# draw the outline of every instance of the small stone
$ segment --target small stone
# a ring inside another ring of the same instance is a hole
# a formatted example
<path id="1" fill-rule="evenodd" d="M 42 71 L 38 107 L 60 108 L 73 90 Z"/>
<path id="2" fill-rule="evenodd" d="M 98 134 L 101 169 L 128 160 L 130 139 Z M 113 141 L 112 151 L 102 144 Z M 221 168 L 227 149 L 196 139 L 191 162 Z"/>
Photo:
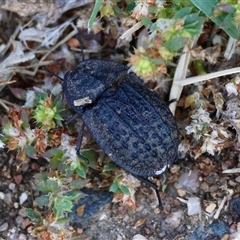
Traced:
<path id="1" fill-rule="evenodd" d="M 12 194 L 10 193 L 6 193 L 5 196 L 4 200 L 6 204 L 7 203 L 9 206 L 12 202 Z"/>
<path id="2" fill-rule="evenodd" d="M 107 218 L 107 217 L 106 213 L 102 213 L 99 219 L 100 221 L 108 219 Z"/>
<path id="3" fill-rule="evenodd" d="M 134 235 L 132 240 L 147 240 L 147 238 L 140 234 L 135 234 L 137 235 Z"/>
<path id="4" fill-rule="evenodd" d="M 19 199 L 20 205 L 21 205 L 27 200 L 28 196 L 24 191 L 20 196 Z"/>
<path id="5" fill-rule="evenodd" d="M 186 195 L 186 191 L 182 189 L 177 189 L 177 192 L 180 197 L 184 197 Z"/>
<path id="6" fill-rule="evenodd" d="M 215 210 L 216 206 L 216 204 L 212 202 L 206 207 L 205 211 L 206 209 L 206 212 L 211 213 Z"/>
<path id="7" fill-rule="evenodd" d="M 17 228 L 15 227 L 12 228 L 8 231 L 13 234 L 17 232 Z"/>
<path id="8" fill-rule="evenodd" d="M 16 188 L 16 184 L 12 183 L 10 183 L 8 187 L 10 190 L 14 191 Z"/>
<path id="9" fill-rule="evenodd" d="M 4 200 L 5 196 L 5 193 L 1 192 L 0 193 L 0 199 L 3 200 Z"/>
<path id="10" fill-rule="evenodd" d="M 16 222 L 20 227 L 20 225 L 23 221 L 24 219 L 20 216 L 18 216 L 15 221 L 16 221 Z"/>
<path id="11" fill-rule="evenodd" d="M 235 178 L 235 181 L 239 183 L 240 183 L 240 176 L 239 176 Z"/>
<path id="12" fill-rule="evenodd" d="M 27 236 L 26 235 L 21 233 L 19 236 L 19 240 L 26 240 L 27 238 Z"/>
<path id="13" fill-rule="evenodd" d="M 209 184 L 207 182 L 203 181 L 202 183 L 201 181 L 200 188 L 205 192 L 209 192 Z"/>
<path id="14" fill-rule="evenodd" d="M 21 208 L 18 213 L 19 215 L 23 217 L 27 217 L 26 212 L 24 208 Z"/>
<path id="15" fill-rule="evenodd" d="M 15 209 L 19 208 L 19 203 L 18 202 L 14 202 L 14 208 L 17 208 Z"/>
<path id="16" fill-rule="evenodd" d="M 14 175 L 13 177 L 16 184 L 18 185 L 22 182 L 23 176 L 22 174 L 17 174 L 19 175 Z"/>
<path id="17" fill-rule="evenodd" d="M 173 229 L 177 228 L 180 224 L 182 219 L 183 219 L 183 211 L 179 210 L 179 211 L 174 212 L 169 215 L 165 220 L 166 223 Z"/>
<path id="18" fill-rule="evenodd" d="M 238 186 L 237 182 L 234 181 L 230 179 L 228 182 L 229 185 L 233 187 L 235 187 L 237 184 Z"/>
<path id="19" fill-rule="evenodd" d="M 200 173 L 198 169 L 195 169 L 189 172 L 186 172 L 182 173 L 178 180 L 174 185 L 176 189 L 181 189 L 185 188 L 194 192 L 196 192 L 198 190 L 199 184 L 199 177 Z"/>
<path id="20" fill-rule="evenodd" d="M 1 225 L 0 228 L 0 232 L 2 232 L 8 229 L 8 223 L 5 223 Z"/>
<path id="21" fill-rule="evenodd" d="M 189 197 L 187 204 L 188 210 L 188 214 L 189 216 L 197 214 L 201 214 L 201 203 L 199 198 L 197 197 L 191 197 L 190 199 Z"/>
<path id="22" fill-rule="evenodd" d="M 119 234 L 117 237 L 117 240 L 122 240 L 122 238 Z"/>
<path id="23" fill-rule="evenodd" d="M 31 223 L 30 219 L 26 218 L 26 220 L 25 218 L 21 224 L 21 227 L 22 229 L 26 229 L 28 227 L 30 227 L 28 226 L 32 224 Z"/>

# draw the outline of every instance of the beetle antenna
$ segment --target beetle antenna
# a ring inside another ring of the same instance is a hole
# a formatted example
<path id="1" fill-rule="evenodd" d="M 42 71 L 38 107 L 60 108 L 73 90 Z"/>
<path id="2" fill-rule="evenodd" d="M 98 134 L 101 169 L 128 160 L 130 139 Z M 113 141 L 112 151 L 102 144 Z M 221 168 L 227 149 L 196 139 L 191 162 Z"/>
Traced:
<path id="1" fill-rule="evenodd" d="M 52 75 L 56 77 L 62 81 L 64 81 L 64 79 L 59 76 L 44 66 L 43 65 L 43 69 Z"/>
<path id="2" fill-rule="evenodd" d="M 80 44 L 82 57 L 83 62 L 85 60 L 83 48 L 84 45 L 83 44 L 82 38 L 81 38 L 80 34 L 77 34 L 76 37 Z"/>

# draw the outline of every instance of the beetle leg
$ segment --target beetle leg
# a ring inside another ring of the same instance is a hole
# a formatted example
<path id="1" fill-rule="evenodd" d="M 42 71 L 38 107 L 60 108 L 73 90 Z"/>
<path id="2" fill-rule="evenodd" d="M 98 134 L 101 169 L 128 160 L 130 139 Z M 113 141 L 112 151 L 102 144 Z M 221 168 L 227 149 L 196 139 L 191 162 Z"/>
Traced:
<path id="1" fill-rule="evenodd" d="M 67 119 L 68 120 L 64 123 L 67 125 L 71 122 L 75 120 L 75 119 L 79 117 L 79 114 L 74 114 L 74 115 Z"/>
<path id="2" fill-rule="evenodd" d="M 159 208 L 160 210 L 163 209 L 161 200 L 157 185 L 148 179 L 144 177 L 132 174 L 134 177 L 141 181 L 145 183 L 154 189 L 156 193 L 159 205 Z"/>
<path id="3" fill-rule="evenodd" d="M 176 98 L 175 99 L 171 99 L 169 102 L 168 100 L 168 104 L 167 102 L 168 106 L 173 103 L 178 101 Z"/>
<path id="4" fill-rule="evenodd" d="M 87 164 L 89 163 L 89 159 L 82 155 L 81 156 L 80 150 L 82 142 L 83 134 L 84 127 L 84 123 L 82 122 L 80 126 L 80 127 L 77 140 L 76 147 L 76 152 L 77 156 L 83 159 Z M 71 118 L 71 119 L 77 115 L 78 117 L 78 114 L 77 114 L 72 117 Z"/>

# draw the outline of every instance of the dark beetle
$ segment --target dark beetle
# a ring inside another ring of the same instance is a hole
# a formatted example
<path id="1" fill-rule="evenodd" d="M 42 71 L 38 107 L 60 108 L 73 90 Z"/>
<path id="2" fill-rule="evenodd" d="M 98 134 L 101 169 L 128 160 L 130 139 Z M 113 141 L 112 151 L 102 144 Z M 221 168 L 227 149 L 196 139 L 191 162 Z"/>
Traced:
<path id="1" fill-rule="evenodd" d="M 76 148 L 78 156 L 80 156 L 80 149 L 84 127 L 85 125 L 95 140 L 105 153 L 118 165 L 129 172 L 138 179 L 145 182 L 155 189 L 161 208 L 161 201 L 157 187 L 154 183 L 147 179 L 147 177 L 161 175 L 178 157 L 178 141 L 177 126 L 173 116 L 169 109 L 167 104 L 139 78 L 133 73 L 128 73 L 129 68 L 124 65 L 110 61 L 100 60 L 84 60 L 71 70 L 66 73 L 64 77 L 63 88 L 67 101 L 77 114 L 83 121 L 79 134 Z"/>

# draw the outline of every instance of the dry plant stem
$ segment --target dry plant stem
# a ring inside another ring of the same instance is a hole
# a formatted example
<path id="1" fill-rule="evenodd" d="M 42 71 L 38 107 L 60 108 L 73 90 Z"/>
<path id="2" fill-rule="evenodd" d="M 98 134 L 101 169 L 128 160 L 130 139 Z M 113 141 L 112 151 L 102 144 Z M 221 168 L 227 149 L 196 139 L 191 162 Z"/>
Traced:
<path id="1" fill-rule="evenodd" d="M 38 63 L 30 66 L 28 67 L 34 67 L 35 65 L 35 68 L 33 72 L 23 69 L 20 71 L 18 71 L 22 73 L 23 74 L 27 74 L 33 76 L 35 75 L 38 70 L 39 67 L 41 66 L 45 66 L 52 63 L 52 61 L 48 61 L 44 62 L 44 59 L 52 52 L 57 48 L 66 42 L 71 38 L 77 34 L 78 32 L 78 31 L 75 25 L 71 22 L 67 25 L 61 30 L 61 34 L 70 24 L 72 26 L 73 30 L 73 31 L 69 33 L 66 37 L 59 42 L 49 50 L 48 51 L 40 60 Z M 76 14 L 71 20 L 71 21 L 75 19 L 77 16 Z M 18 72 L 17 70 L 14 71 Z"/>
<path id="2" fill-rule="evenodd" d="M 74 30 L 71 32 L 63 39 L 50 49 L 47 52 L 40 60 L 39 62 L 28 66 L 23 67 L 17 66 L 10 67 L 2 71 L 1 70 L 2 75 L 4 71 L 6 71 L 5 75 L 6 74 L 10 72 L 14 73 L 18 73 L 25 74 L 32 76 L 35 76 L 40 66 L 45 66 L 52 63 L 52 61 L 44 61 L 45 58 L 52 52 L 57 48 L 66 42 L 71 38 L 78 33 L 77 29 L 73 23 L 71 21 L 75 19 L 78 15 L 77 14 L 69 20 L 69 24 L 65 24 L 67 25 L 61 29 L 60 34 L 61 36 L 63 32 L 70 24 Z M 11 38 L 11 41 L 9 41 L 9 46 L 12 44 L 12 40 L 15 39 L 20 30 L 20 26 L 18 26 Z M 33 70 L 31 71 L 27 70 L 27 68 L 33 68 Z M 9 47 L 6 46 L 7 47 L 3 50 L 6 51 Z"/>
<path id="3" fill-rule="evenodd" d="M 99 51 L 99 49 L 93 50 L 95 49 L 84 49 L 83 51 L 84 55 L 86 52 L 86 54 L 91 53 L 98 53 Z M 81 49 L 73 47 L 71 47 L 70 50 L 72 51 L 81 52 Z"/>
<path id="4" fill-rule="evenodd" d="M 40 63 L 53 51 L 63 44 L 64 43 L 66 42 L 78 33 L 78 31 L 75 25 L 71 22 L 70 25 L 72 26 L 73 30 L 72 32 L 71 32 L 63 39 L 54 46 L 41 58 Z"/>
<path id="5" fill-rule="evenodd" d="M 190 49 L 195 45 L 198 39 L 198 36 L 196 36 L 191 43 L 189 47 L 189 49 L 186 45 L 183 51 L 184 52 L 185 52 L 181 57 L 175 73 L 171 90 L 169 99 L 179 99 L 183 88 L 186 85 L 203 81 L 208 80 L 222 76 L 223 76 L 240 72 L 240 68 L 234 68 L 217 72 L 215 73 L 211 73 L 194 77 L 191 77 L 186 79 L 186 76 L 188 68 L 189 63 L 191 59 L 191 54 L 189 50 Z M 227 48 L 224 55 L 226 59 L 230 59 L 235 49 L 236 40 L 230 38 L 228 42 Z M 169 107 L 172 113 L 174 114 L 176 109 L 177 103 L 177 102 L 173 103 L 169 106 Z"/>
<path id="6" fill-rule="evenodd" d="M 233 54 L 235 53 L 235 49 L 237 40 L 232 38 L 233 37 L 230 37 L 225 51 L 224 56 L 226 59 L 226 60 L 230 60 L 231 59 Z"/>
<path id="7" fill-rule="evenodd" d="M 2 99 L 0 99 L 1 102 L 5 105 L 14 106 L 12 107 L 16 106 L 21 107 L 21 106 L 14 103 L 12 103 L 6 100 Z M 8 107 L 7 106 L 7 108 L 8 108 Z"/>
<path id="8" fill-rule="evenodd" d="M 9 111 L 9 107 L 6 105 L 15 106 L 15 104 L 14 104 L 2 99 L 0 99 L 0 105 L 7 111 Z"/>
<path id="9" fill-rule="evenodd" d="M 10 109 L 5 105 L 1 99 L 0 100 L 0 105 L 7 111 Z"/>
<path id="10" fill-rule="evenodd" d="M 8 50 L 11 45 L 13 40 L 15 40 L 15 39 L 18 34 L 20 30 L 20 25 L 15 29 L 14 33 L 13 33 L 5 47 L 5 48 L 0 54 L 1 57 L 3 57 Z"/>
<path id="11" fill-rule="evenodd" d="M 199 82 L 212 79 L 215 78 L 227 75 L 238 73 L 240 72 L 240 67 L 235 67 L 237 68 L 233 68 L 217 72 L 213 73 L 211 73 L 194 77 L 192 77 L 176 82 L 177 85 L 182 86 L 188 85 L 190 84 Z"/>
<path id="12" fill-rule="evenodd" d="M 177 67 L 174 75 L 172 87 L 170 92 L 169 101 L 170 101 L 173 99 L 179 99 L 182 92 L 183 86 L 178 84 L 180 83 L 178 82 L 183 81 L 180 79 L 185 79 L 187 75 L 188 68 L 191 58 L 191 54 L 190 49 L 191 49 L 196 45 L 198 38 L 198 36 L 196 36 L 189 45 L 186 45 L 183 50 L 184 53 L 181 56 Z M 174 114 L 176 109 L 177 104 L 177 100 L 176 102 L 171 103 L 169 107 L 172 113 Z"/>
<path id="13" fill-rule="evenodd" d="M 224 205 L 227 200 L 231 199 L 231 198 L 234 193 L 235 192 L 231 189 L 228 189 L 228 193 L 230 193 L 222 199 L 224 200 L 222 200 L 220 205 L 217 211 L 214 216 L 214 219 L 218 219 L 221 211 L 223 209 Z"/>
<path id="14" fill-rule="evenodd" d="M 222 210 L 227 199 L 227 196 L 225 196 L 221 202 L 221 203 L 217 211 L 214 216 L 214 219 L 218 219 L 221 211 Z"/>
<path id="15" fill-rule="evenodd" d="M 120 39 L 125 40 L 123 39 L 128 39 L 128 36 L 133 36 L 131 35 L 143 26 L 144 25 L 140 22 L 138 22 L 120 36 Z"/>
<path id="16" fill-rule="evenodd" d="M 39 67 L 48 65 L 53 63 L 52 59 L 51 61 L 49 61 L 41 62 L 41 61 L 35 64 L 28 66 L 23 67 L 17 66 L 8 68 L 8 71 L 11 71 L 16 73 L 17 71 L 17 73 L 26 74 L 31 76 L 35 76 L 37 71 Z M 32 71 L 26 70 L 26 68 L 34 68 L 34 70 Z"/>
<path id="17" fill-rule="evenodd" d="M 10 80 L 12 81 L 0 82 L 0 86 L 4 85 L 8 85 L 13 83 L 17 81 L 15 80 Z"/>
<path id="18" fill-rule="evenodd" d="M 223 173 L 229 174 L 240 173 L 240 168 L 236 168 L 232 169 L 228 169 L 221 172 Z"/>
<path id="19" fill-rule="evenodd" d="M 187 204 L 188 201 L 182 198 L 178 197 L 177 198 L 178 200 L 183 203 Z"/>
<path id="20" fill-rule="evenodd" d="M 183 86 L 208 80 L 215 78 L 232 74 L 239 73 L 240 71 L 240 67 L 236 67 L 238 68 L 233 68 L 217 72 L 213 73 L 211 73 L 194 77 L 192 77 L 185 79 L 177 81 L 174 81 L 172 86 L 170 95 L 170 99 L 179 99 L 182 91 Z M 170 105 L 170 109 L 173 114 L 175 113 L 175 111 L 177 103 L 173 103 Z"/>

